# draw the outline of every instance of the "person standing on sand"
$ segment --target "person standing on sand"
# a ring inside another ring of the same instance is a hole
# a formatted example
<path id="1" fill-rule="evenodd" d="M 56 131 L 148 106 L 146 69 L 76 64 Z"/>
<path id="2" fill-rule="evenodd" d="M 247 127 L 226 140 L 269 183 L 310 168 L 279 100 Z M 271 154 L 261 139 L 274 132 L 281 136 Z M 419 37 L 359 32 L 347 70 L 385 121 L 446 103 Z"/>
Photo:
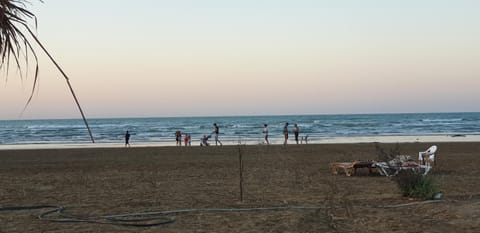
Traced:
<path id="1" fill-rule="evenodd" d="M 215 142 L 216 146 L 218 142 L 219 143 L 221 147 L 223 145 L 219 139 L 218 138 L 219 132 L 219 128 L 216 123 L 213 124 L 214 128 L 213 133 L 215 138 Z"/>
<path id="2" fill-rule="evenodd" d="M 176 144 L 177 146 L 181 146 L 181 142 L 182 138 L 181 139 L 182 135 L 181 137 L 181 131 L 176 131 L 175 134 L 176 140 Z"/>
<path id="3" fill-rule="evenodd" d="M 269 144 L 268 135 L 268 125 L 266 124 L 264 124 L 263 132 L 264 136 L 264 143 L 268 144 L 267 145 Z"/>
<path id="4" fill-rule="evenodd" d="M 130 135 L 129 131 L 126 131 L 125 136 L 125 147 L 128 147 L 126 146 L 130 147 L 129 139 L 130 141 Z"/>
<path id="5" fill-rule="evenodd" d="M 188 144 L 188 134 L 185 134 L 184 137 L 184 145 L 187 146 Z"/>
<path id="6" fill-rule="evenodd" d="M 289 123 L 287 122 L 286 121 L 283 131 L 284 137 L 285 139 L 283 144 L 286 145 L 287 145 L 288 135 L 288 127 Z"/>
<path id="7" fill-rule="evenodd" d="M 299 132 L 299 128 L 297 124 L 294 124 L 294 133 L 296 144 L 299 144 L 298 140 Z"/>

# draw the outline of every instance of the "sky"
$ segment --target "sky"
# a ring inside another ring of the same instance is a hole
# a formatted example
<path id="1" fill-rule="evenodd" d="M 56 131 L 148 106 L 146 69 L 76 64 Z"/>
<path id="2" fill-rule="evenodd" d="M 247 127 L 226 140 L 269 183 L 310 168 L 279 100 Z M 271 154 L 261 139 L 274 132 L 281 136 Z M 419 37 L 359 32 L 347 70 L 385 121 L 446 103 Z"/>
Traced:
<path id="1" fill-rule="evenodd" d="M 256 115 L 336 114 L 367 113 L 446 112 L 480 112 L 480 26 L 480 1 L 472 0 L 361 0 L 241 0 L 139 0 L 135 1 L 113 0 L 46 0 L 42 3 L 32 0 L 28 7 L 38 18 L 37 36 L 66 73 L 88 118 Z M 40 68 L 39 85 L 29 106 L 22 112 L 31 90 L 33 81 L 33 71 L 22 79 L 16 70 L 2 71 L 0 90 L 0 119 L 36 119 L 81 118 L 63 77 L 44 53 L 37 48 Z"/>

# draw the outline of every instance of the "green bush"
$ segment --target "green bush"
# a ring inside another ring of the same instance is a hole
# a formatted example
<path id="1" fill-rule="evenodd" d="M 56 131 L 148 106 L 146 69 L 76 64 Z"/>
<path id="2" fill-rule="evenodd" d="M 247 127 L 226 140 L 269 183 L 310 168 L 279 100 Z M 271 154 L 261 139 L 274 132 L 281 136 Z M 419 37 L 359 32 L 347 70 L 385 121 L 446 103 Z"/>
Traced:
<path id="1" fill-rule="evenodd" d="M 403 170 L 398 173 L 398 175 L 393 178 L 396 182 L 401 191 L 403 196 L 421 199 L 433 199 L 434 194 L 437 193 L 437 190 L 434 183 L 432 178 L 427 175 L 425 176 L 421 174 L 415 172 L 411 170 Z"/>

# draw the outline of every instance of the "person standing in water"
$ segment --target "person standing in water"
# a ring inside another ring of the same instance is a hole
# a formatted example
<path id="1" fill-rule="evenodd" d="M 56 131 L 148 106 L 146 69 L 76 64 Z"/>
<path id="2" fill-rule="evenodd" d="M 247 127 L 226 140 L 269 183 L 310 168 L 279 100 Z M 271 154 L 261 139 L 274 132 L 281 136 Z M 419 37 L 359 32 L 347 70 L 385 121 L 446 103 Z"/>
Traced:
<path id="1" fill-rule="evenodd" d="M 221 147 L 222 145 L 222 144 L 220 140 L 218 138 L 219 132 L 219 128 L 215 122 L 214 125 L 213 123 L 214 128 L 213 132 L 215 140 L 215 144 L 218 145 L 217 143 L 219 143 Z"/>
<path id="2" fill-rule="evenodd" d="M 266 124 L 264 124 L 263 132 L 264 136 L 264 143 L 268 144 L 267 145 L 269 144 L 268 135 L 268 125 Z"/>
<path id="3" fill-rule="evenodd" d="M 282 144 L 287 145 L 288 135 L 288 126 L 289 124 L 290 123 L 286 122 L 283 130 L 284 138 L 284 143 Z"/>
<path id="4" fill-rule="evenodd" d="M 299 144 L 298 138 L 299 136 L 299 128 L 297 124 L 294 124 L 294 133 L 296 144 Z"/>
<path id="5" fill-rule="evenodd" d="M 130 147 L 129 139 L 130 141 L 130 135 L 129 131 L 126 131 L 125 136 L 125 147 L 128 147 L 126 146 Z"/>

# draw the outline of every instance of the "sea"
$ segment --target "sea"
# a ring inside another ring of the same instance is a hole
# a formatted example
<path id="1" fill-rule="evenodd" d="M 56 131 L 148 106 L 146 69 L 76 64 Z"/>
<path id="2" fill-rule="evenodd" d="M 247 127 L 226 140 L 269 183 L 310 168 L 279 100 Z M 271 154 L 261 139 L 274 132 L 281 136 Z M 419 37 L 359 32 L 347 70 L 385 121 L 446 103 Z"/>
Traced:
<path id="1" fill-rule="evenodd" d="M 21 120 L 6 120 L 0 121 L 0 149 L 23 148 L 42 148 L 100 146 L 123 146 L 125 131 L 129 131 L 131 135 L 130 142 L 132 146 L 175 146 L 175 132 L 180 131 L 184 134 L 191 134 L 192 146 L 198 146 L 203 135 L 209 136 L 212 132 L 214 122 L 220 127 L 219 138 L 224 145 L 250 144 L 248 145 L 264 144 L 263 125 L 268 123 L 270 144 L 283 144 L 283 127 L 288 121 L 290 133 L 289 144 L 294 144 L 293 125 L 297 124 L 300 130 L 300 139 L 307 137 L 308 141 L 300 143 L 338 143 L 371 142 L 423 142 L 462 141 L 480 141 L 480 112 L 470 112 L 466 113 L 416 113 L 394 114 L 348 114 L 324 115 L 247 116 L 199 117 L 163 117 L 141 118 L 115 118 L 87 119 L 96 144 L 91 143 L 90 137 L 82 119 Z"/>

